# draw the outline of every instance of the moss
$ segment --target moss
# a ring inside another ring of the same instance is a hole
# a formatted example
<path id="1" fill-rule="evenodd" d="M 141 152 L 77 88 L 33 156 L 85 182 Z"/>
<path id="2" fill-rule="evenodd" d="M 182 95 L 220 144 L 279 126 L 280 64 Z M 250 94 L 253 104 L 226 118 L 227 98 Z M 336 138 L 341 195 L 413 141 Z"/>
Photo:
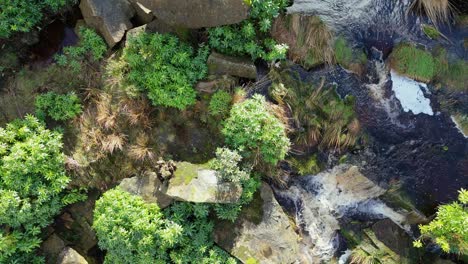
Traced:
<path id="1" fill-rule="evenodd" d="M 363 50 L 351 48 L 348 43 L 343 37 L 339 37 L 335 42 L 334 50 L 336 62 L 345 68 L 354 71 L 358 71 L 359 66 L 365 65 L 367 62 L 367 57 Z"/>
<path id="2" fill-rule="evenodd" d="M 382 201 L 383 199 L 386 203 L 395 208 L 400 208 L 404 209 L 408 211 L 413 211 L 415 208 L 409 196 L 406 194 L 404 192 L 398 184 L 397 184 L 390 186 L 389 190 L 382 196 Z"/>
<path id="3" fill-rule="evenodd" d="M 420 49 L 412 45 L 403 43 L 397 46 L 392 53 L 390 57 L 390 61 L 391 67 L 399 73 L 420 81 L 426 82 L 430 82 L 436 76 L 437 70 L 437 62 L 434 58 L 431 53 Z"/>
<path id="4" fill-rule="evenodd" d="M 468 91 L 468 85 L 467 87 L 468 79 L 468 63 L 463 60 L 458 60 L 453 63 L 448 63 L 446 70 L 439 73 L 439 78 L 442 83 L 446 84 L 449 89 L 455 91 Z"/>
<path id="5" fill-rule="evenodd" d="M 249 205 L 244 207 L 241 212 L 241 217 L 239 218 L 245 219 L 257 225 L 262 221 L 264 212 L 263 211 L 263 200 L 260 194 L 260 193 L 259 189 L 254 195 L 253 199 Z"/>
<path id="6" fill-rule="evenodd" d="M 246 264 L 258 264 L 261 262 L 258 262 L 255 258 L 251 257 L 247 259 Z"/>
<path id="7" fill-rule="evenodd" d="M 422 27 L 422 29 L 425 35 L 432 39 L 438 39 L 441 35 L 441 33 L 434 27 L 430 25 L 423 24 Z"/>
<path id="8" fill-rule="evenodd" d="M 353 230 L 349 230 L 344 228 L 339 230 L 340 234 L 344 237 L 349 248 L 353 248 L 360 244 L 362 240 L 361 236 L 363 235 L 355 233 Z"/>
<path id="9" fill-rule="evenodd" d="M 174 174 L 174 178 L 170 182 L 176 185 L 185 185 L 189 184 L 192 180 L 198 176 L 198 170 L 204 169 L 208 169 L 209 168 L 208 164 L 194 164 L 187 162 L 178 162 L 176 165 L 176 170 Z"/>
<path id="10" fill-rule="evenodd" d="M 319 163 L 317 159 L 317 155 L 315 154 L 308 157 L 302 158 L 304 157 L 298 158 L 294 158 L 293 156 L 290 160 L 292 167 L 301 175 L 313 175 L 319 173 L 321 170 Z"/>

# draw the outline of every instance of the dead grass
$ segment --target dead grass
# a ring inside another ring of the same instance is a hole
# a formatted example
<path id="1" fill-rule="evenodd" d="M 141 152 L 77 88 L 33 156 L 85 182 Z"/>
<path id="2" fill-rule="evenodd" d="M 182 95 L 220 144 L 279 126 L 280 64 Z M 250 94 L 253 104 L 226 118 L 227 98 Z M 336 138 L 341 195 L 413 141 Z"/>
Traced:
<path id="1" fill-rule="evenodd" d="M 333 34 L 319 17 L 299 14 L 291 14 L 284 16 L 280 16 L 275 20 L 272 31 L 272 35 L 278 42 L 287 44 L 289 47 L 288 55 L 291 60 L 298 63 L 301 63 L 304 67 L 309 68 L 321 64 L 327 64 L 329 65 L 334 63 Z"/>
<path id="2" fill-rule="evenodd" d="M 432 22 L 436 27 L 441 24 L 449 22 L 449 19 L 452 17 L 454 9 L 449 0 L 414 0 L 409 9 L 420 14 L 425 14 Z"/>

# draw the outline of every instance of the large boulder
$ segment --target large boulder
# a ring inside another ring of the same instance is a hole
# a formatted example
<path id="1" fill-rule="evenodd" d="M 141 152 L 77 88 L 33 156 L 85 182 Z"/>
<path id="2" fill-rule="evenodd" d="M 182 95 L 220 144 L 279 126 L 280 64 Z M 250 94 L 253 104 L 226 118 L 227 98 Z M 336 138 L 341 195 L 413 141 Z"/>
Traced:
<path id="1" fill-rule="evenodd" d="M 139 0 L 140 3 L 147 8 L 153 11 L 153 14 L 159 19 L 169 24 L 181 26 L 187 28 L 193 28 L 214 27 L 224 25 L 239 23 L 248 17 L 249 6 L 242 0 L 194 0 L 190 1 L 186 0 Z"/>
<path id="2" fill-rule="evenodd" d="M 67 247 L 63 249 L 58 258 L 57 264 L 88 264 L 88 263 L 85 258 L 73 249 L 69 247 Z"/>
<path id="3" fill-rule="evenodd" d="M 215 227 L 214 236 L 215 242 L 224 249 L 244 263 L 260 263 L 264 264 L 275 263 L 299 263 L 300 247 L 300 238 L 296 233 L 288 217 L 276 200 L 271 189 L 267 184 L 263 183 L 261 187 L 260 192 L 256 194 L 252 203 L 244 208 L 235 223 L 229 222 L 217 222 Z"/>
<path id="4" fill-rule="evenodd" d="M 135 36 L 144 32 L 149 33 L 157 33 L 164 34 L 168 33 L 172 34 L 176 36 L 180 39 L 187 42 L 196 41 L 197 31 L 193 29 L 188 29 L 168 24 L 163 21 L 158 19 L 155 19 L 150 22 L 141 26 L 131 29 L 127 31 L 127 41 L 131 37 Z"/>
<path id="5" fill-rule="evenodd" d="M 82 0 L 79 6 L 87 24 L 97 30 L 105 39 L 108 45 L 112 47 L 118 43 L 124 36 L 126 31 L 132 28 L 133 26 L 130 20 L 135 14 L 135 11 L 131 4 L 126 0 Z"/>
<path id="6" fill-rule="evenodd" d="M 257 71 L 255 66 L 250 59 L 246 58 L 233 57 L 224 55 L 214 52 L 212 52 L 208 58 L 207 64 L 208 66 L 209 74 L 220 75 L 228 75 L 246 78 L 251 79 L 256 79 L 257 75 Z"/>
<path id="7" fill-rule="evenodd" d="M 148 172 L 141 176 L 137 176 L 129 178 L 122 180 L 119 186 L 121 189 L 135 195 L 142 197 L 146 202 L 151 203 L 157 203 L 160 208 L 164 208 L 170 205 L 173 199 L 165 194 L 167 187 L 168 186 L 164 185 L 158 177 L 156 173 L 152 172 Z"/>
<path id="8" fill-rule="evenodd" d="M 238 184 L 227 182 L 220 182 L 216 174 L 216 171 L 207 169 L 206 166 L 184 162 L 180 162 L 176 164 L 177 169 L 173 177 L 170 181 L 166 194 L 177 200 L 182 201 L 201 203 L 234 203 L 238 201 L 242 193 L 242 187 Z"/>
<path id="9" fill-rule="evenodd" d="M 65 246 L 65 242 L 56 234 L 54 233 L 48 237 L 42 244 L 41 246 L 41 250 L 46 259 L 46 263 L 56 263 L 57 259 L 57 257 L 62 250 L 63 250 Z"/>
<path id="10" fill-rule="evenodd" d="M 400 256 L 407 257 L 414 256 L 416 253 L 414 248 L 412 245 L 412 239 L 408 236 L 404 230 L 389 219 L 384 219 L 377 222 L 372 226 L 372 230 L 379 241 L 380 241 L 387 247 Z"/>

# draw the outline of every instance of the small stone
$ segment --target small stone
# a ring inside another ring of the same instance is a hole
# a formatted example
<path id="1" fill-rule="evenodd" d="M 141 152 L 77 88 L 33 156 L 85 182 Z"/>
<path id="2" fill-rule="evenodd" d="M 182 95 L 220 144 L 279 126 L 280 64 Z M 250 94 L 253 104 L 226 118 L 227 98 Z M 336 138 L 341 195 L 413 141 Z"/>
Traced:
<path id="1" fill-rule="evenodd" d="M 88 264 L 88 263 L 85 258 L 73 249 L 69 247 L 67 247 L 63 249 L 63 250 L 59 255 L 57 264 Z"/>
<path id="2" fill-rule="evenodd" d="M 257 75 L 256 67 L 250 59 L 246 58 L 241 58 L 222 55 L 216 52 L 212 52 L 209 57 L 207 63 L 208 64 L 209 74 L 222 75 L 228 75 L 246 78 L 251 79 L 256 79 Z"/>

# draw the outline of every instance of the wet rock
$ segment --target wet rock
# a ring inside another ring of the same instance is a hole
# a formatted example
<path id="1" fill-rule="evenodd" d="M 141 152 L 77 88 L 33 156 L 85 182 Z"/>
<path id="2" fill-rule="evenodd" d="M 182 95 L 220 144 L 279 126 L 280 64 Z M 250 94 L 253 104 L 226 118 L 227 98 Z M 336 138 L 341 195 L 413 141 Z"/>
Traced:
<path id="1" fill-rule="evenodd" d="M 195 1 L 179 0 L 139 0 L 142 5 L 153 11 L 154 15 L 159 19 L 168 24 L 180 26 L 187 28 L 193 28 L 214 27 L 224 25 L 239 23 L 248 17 L 248 13 L 249 7 L 244 0 L 199 0 Z"/>
<path id="2" fill-rule="evenodd" d="M 125 179 L 122 180 L 119 186 L 121 189 L 135 195 L 142 197 L 146 202 L 151 203 L 157 203 L 160 208 L 164 208 L 170 205 L 172 201 L 172 198 L 168 197 L 165 193 L 167 186 L 164 185 L 158 177 L 158 175 L 154 172 L 148 172 L 143 175 Z"/>
<path id="3" fill-rule="evenodd" d="M 134 15 L 135 11 L 131 5 L 127 0 L 82 0 L 79 7 L 87 24 L 97 30 L 105 39 L 108 45 L 112 47 L 118 43 L 124 37 L 126 30 L 131 29 L 133 26 L 130 20 Z"/>
<path id="4" fill-rule="evenodd" d="M 260 190 L 260 195 L 257 193 L 251 204 L 244 208 L 235 223 L 227 222 L 218 222 L 215 228 L 214 239 L 217 244 L 244 263 L 299 263 L 299 236 L 295 233 L 288 217 L 276 200 L 271 189 L 267 184 L 263 183 Z"/>
<path id="5" fill-rule="evenodd" d="M 54 233 L 48 237 L 42 244 L 41 246 L 41 250 L 45 257 L 47 261 L 47 263 L 56 263 L 58 254 L 64 249 L 65 245 L 65 242 L 56 234 Z"/>
<path id="6" fill-rule="evenodd" d="M 58 258 L 57 264 L 88 264 L 88 263 L 85 258 L 73 249 L 69 247 L 67 247 L 63 249 Z"/>
<path id="7" fill-rule="evenodd" d="M 341 173 L 337 174 L 336 179 L 337 188 L 341 190 L 344 195 L 349 195 L 359 197 L 359 196 L 374 197 L 378 197 L 386 192 L 385 190 L 376 185 L 362 174 L 357 166 L 352 166 L 345 170 Z"/>
<path id="8" fill-rule="evenodd" d="M 222 55 L 216 52 L 212 52 L 209 57 L 207 62 L 208 66 L 209 74 L 224 75 L 224 74 L 251 79 L 256 79 L 257 73 L 256 66 L 252 63 L 250 59 L 246 58 L 241 58 Z"/>
<path id="9" fill-rule="evenodd" d="M 216 175 L 216 171 L 207 169 L 206 166 L 202 165 L 193 164 L 186 162 L 178 162 L 174 177 L 170 181 L 166 194 L 177 200 L 182 201 L 205 203 L 234 203 L 238 201 L 242 193 L 242 189 L 240 185 L 234 183 L 218 181 L 218 177 Z"/>

